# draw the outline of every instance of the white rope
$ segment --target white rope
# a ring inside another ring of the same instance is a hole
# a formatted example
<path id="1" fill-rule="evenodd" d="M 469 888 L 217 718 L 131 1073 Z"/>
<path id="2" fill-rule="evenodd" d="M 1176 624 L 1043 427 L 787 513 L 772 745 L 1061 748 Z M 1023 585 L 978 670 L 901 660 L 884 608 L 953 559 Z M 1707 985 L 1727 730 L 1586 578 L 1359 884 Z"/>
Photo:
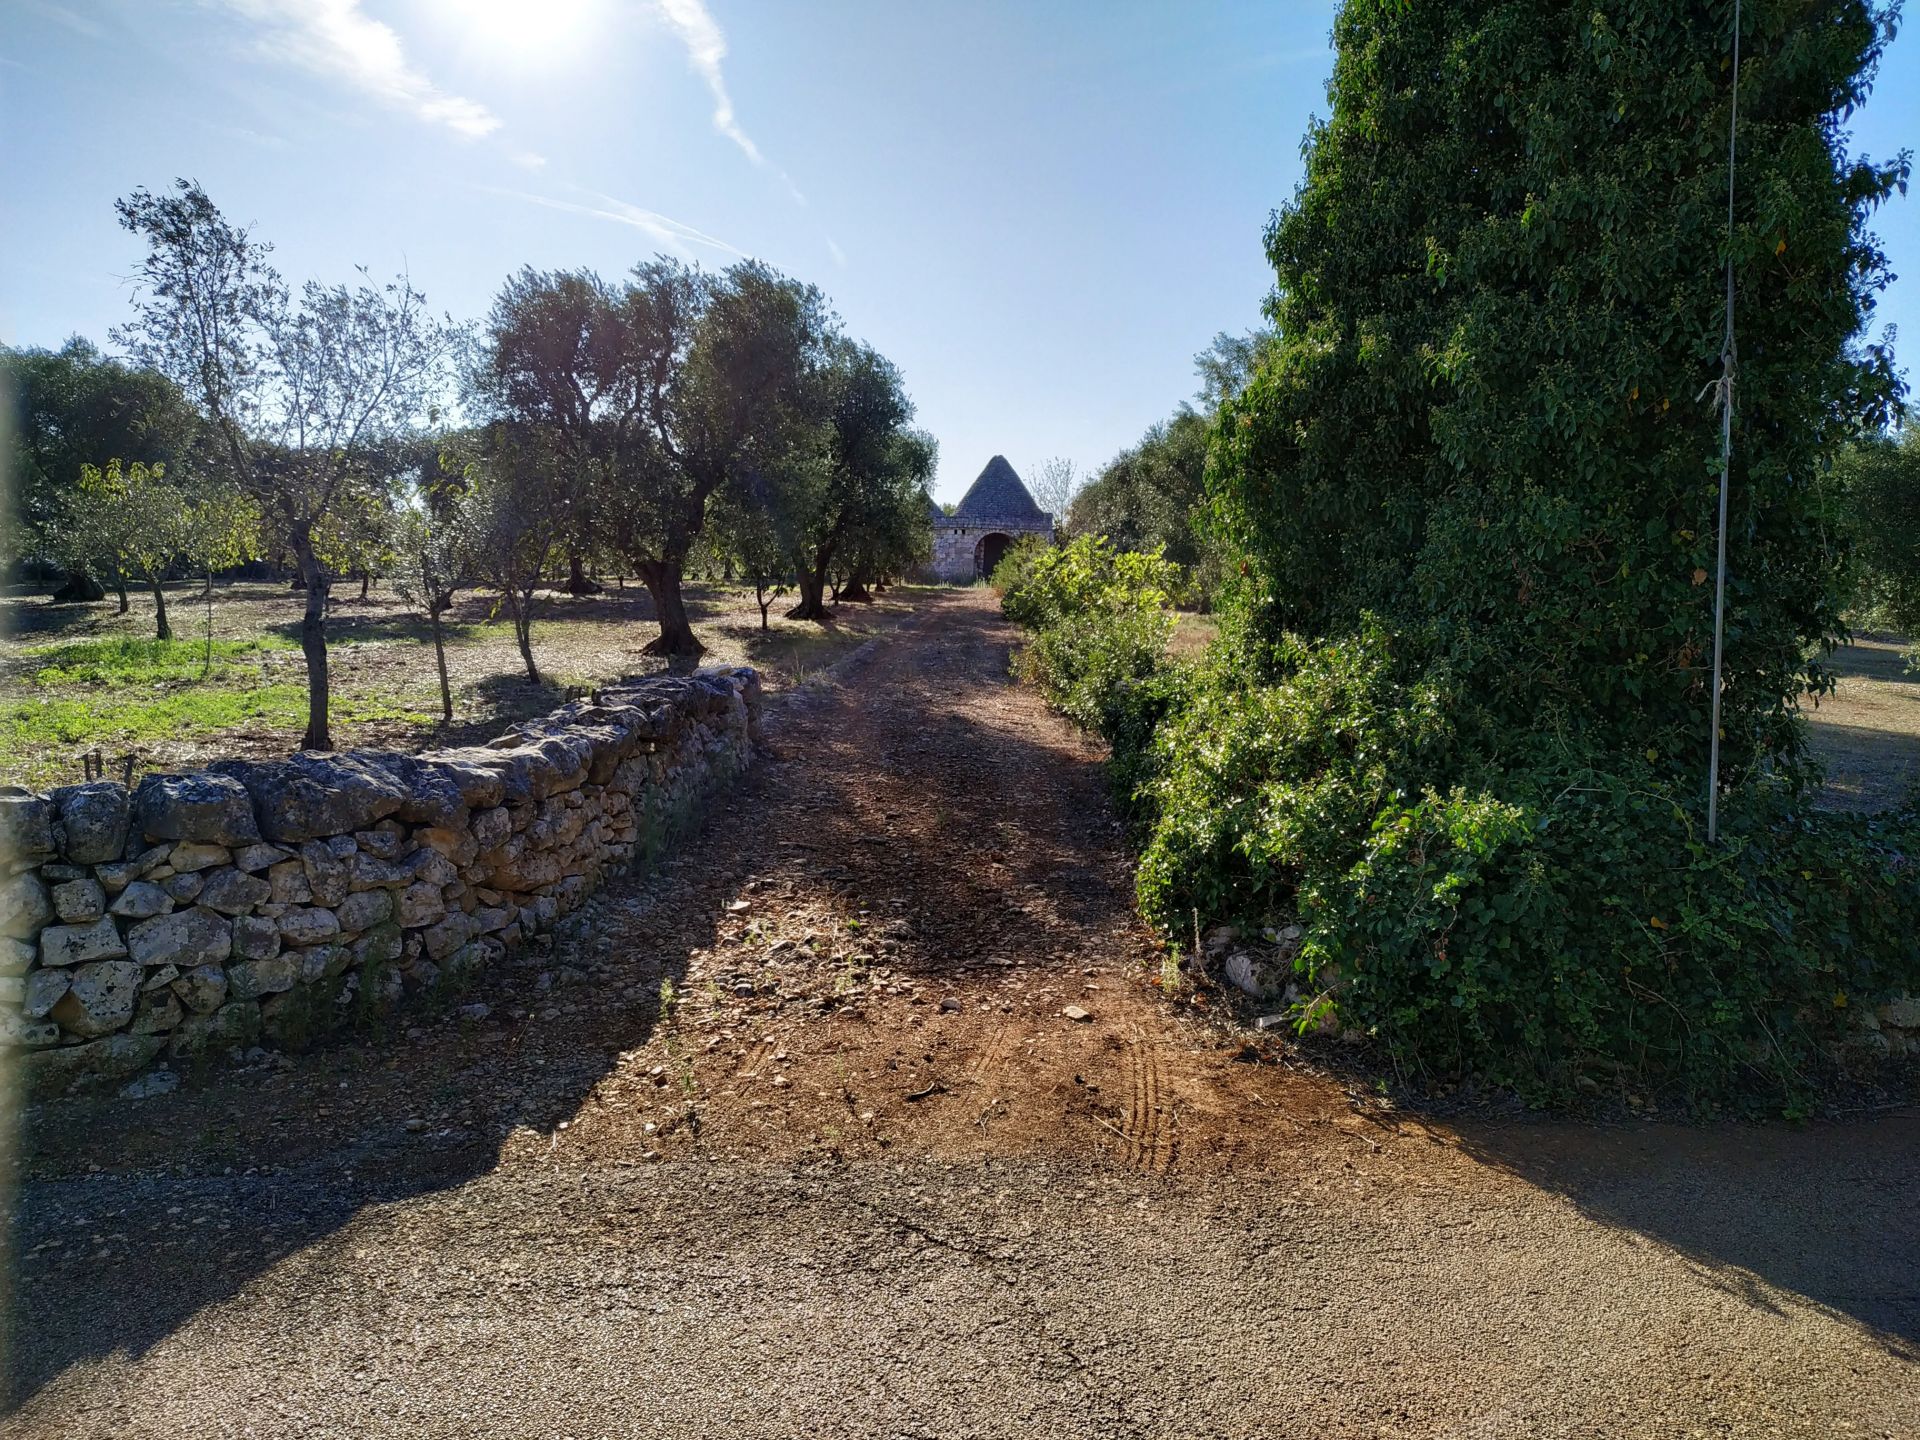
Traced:
<path id="1" fill-rule="evenodd" d="M 1722 465 L 1719 491 L 1710 745 L 1707 803 L 1707 836 L 1709 844 L 1717 842 L 1717 809 L 1722 696 L 1728 516 L 1732 443 L 1731 434 L 1736 370 L 1733 249 L 1735 220 L 1734 201 L 1741 3 L 1734 0 L 1727 204 L 1727 247 L 1725 269 L 1725 313 L 1721 377 L 1707 388 L 1713 391 L 1722 416 Z"/>

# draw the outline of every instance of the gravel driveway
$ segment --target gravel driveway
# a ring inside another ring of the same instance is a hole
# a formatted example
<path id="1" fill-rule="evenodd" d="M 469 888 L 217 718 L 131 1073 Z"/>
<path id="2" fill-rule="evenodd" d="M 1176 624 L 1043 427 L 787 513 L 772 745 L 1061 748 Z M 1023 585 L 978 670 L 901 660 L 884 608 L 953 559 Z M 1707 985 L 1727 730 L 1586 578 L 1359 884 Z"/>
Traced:
<path id="1" fill-rule="evenodd" d="M 835 688 L 791 700 L 771 757 L 661 873 L 611 890 L 581 937 L 528 953 L 472 1002 L 465 1020 L 199 1079 L 139 1103 L 88 1096 L 34 1106 L 17 1153 L 6 1435 L 794 1436 L 1163 1435 L 1483 1437 L 1920 1435 L 1920 1116 L 1908 1110 L 1801 1129 L 1438 1119 L 1395 1111 L 1151 988 L 1155 950 L 1128 905 L 1127 857 L 1103 800 L 1097 755 L 1006 678 L 1007 631 L 982 593 L 940 597 Z"/>

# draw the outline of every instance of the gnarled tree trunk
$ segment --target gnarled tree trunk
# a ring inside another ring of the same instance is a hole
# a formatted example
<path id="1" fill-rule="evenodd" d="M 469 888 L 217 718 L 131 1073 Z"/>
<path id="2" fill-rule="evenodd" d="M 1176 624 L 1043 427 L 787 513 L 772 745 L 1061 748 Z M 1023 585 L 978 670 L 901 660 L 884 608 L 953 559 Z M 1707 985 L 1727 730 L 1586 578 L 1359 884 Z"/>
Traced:
<path id="1" fill-rule="evenodd" d="M 577 552 L 571 552 L 568 557 L 569 573 L 565 588 L 566 593 L 576 596 L 602 593 L 604 587 L 586 575 L 581 555 Z"/>
<path id="2" fill-rule="evenodd" d="M 453 718 L 453 712 L 441 621 L 440 616 L 442 607 L 436 603 L 435 597 L 430 597 L 428 607 L 429 618 L 439 680 L 443 709 L 443 720 L 450 723 Z"/>
<path id="3" fill-rule="evenodd" d="M 50 598 L 53 603 L 73 603 L 97 601 L 104 598 L 105 591 L 101 583 L 89 572 L 83 568 L 69 569 L 59 585 L 52 592 Z"/>
<path id="4" fill-rule="evenodd" d="M 329 661 L 325 627 L 326 607 L 329 587 L 327 577 L 312 549 L 310 534 L 301 526 L 295 530 L 292 542 L 299 583 L 304 592 L 305 603 L 300 632 L 300 641 L 308 678 L 308 723 L 302 743 L 303 750 L 332 750 L 329 720 Z"/>
<path id="5" fill-rule="evenodd" d="M 676 560 L 652 560 L 638 564 L 638 572 L 653 601 L 660 630 L 659 636 L 645 647 L 643 653 L 674 657 L 697 657 L 706 649 L 693 633 L 682 595 L 682 565 Z"/>
<path id="6" fill-rule="evenodd" d="M 162 583 L 157 578 L 149 577 L 149 585 L 156 606 L 155 614 L 156 638 L 162 641 L 170 641 L 173 637 L 168 615 Z"/>

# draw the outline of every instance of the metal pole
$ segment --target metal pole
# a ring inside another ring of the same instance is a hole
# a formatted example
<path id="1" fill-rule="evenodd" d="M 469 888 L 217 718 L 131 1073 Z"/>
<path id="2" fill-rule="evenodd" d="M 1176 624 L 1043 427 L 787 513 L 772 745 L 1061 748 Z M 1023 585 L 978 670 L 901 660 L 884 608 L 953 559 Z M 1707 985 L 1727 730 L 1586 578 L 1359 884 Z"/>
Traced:
<path id="1" fill-rule="evenodd" d="M 1723 424 L 1723 461 L 1718 504 L 1718 550 L 1714 626 L 1713 675 L 1707 820 L 1707 835 L 1710 844 L 1717 842 L 1717 803 L 1721 718 L 1725 593 L 1731 442 L 1731 372 L 1724 381 L 1725 393 L 1722 406 Z M 1729 266 L 1729 288 L 1731 284 L 1731 270 Z"/>
<path id="2" fill-rule="evenodd" d="M 1717 809 L 1722 697 L 1728 517 L 1732 445 L 1731 428 L 1735 374 L 1733 241 L 1735 232 L 1735 178 L 1741 3 L 1734 0 L 1733 21 L 1727 198 L 1727 250 L 1725 266 L 1725 323 L 1722 358 L 1723 372 L 1718 389 L 1722 415 L 1722 468 L 1719 491 L 1710 746 L 1707 804 L 1707 837 L 1710 844 L 1717 843 Z"/>

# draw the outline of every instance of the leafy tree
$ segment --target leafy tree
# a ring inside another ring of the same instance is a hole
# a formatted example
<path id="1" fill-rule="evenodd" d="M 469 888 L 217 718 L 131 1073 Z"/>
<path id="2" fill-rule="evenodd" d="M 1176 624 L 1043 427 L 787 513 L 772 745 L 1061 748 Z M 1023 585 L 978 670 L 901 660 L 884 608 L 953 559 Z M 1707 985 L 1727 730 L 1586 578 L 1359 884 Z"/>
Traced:
<path id="1" fill-rule="evenodd" d="M 1895 434 L 1876 434 L 1847 449 L 1836 465 L 1834 480 L 1843 532 L 1851 543 L 1859 581 L 1858 603 L 1866 618 L 1920 638 L 1920 440 L 1909 422 Z"/>
<path id="2" fill-rule="evenodd" d="M 653 598 L 660 631 L 648 652 L 689 657 L 701 653 L 680 592 L 685 565 L 706 524 L 708 501 L 725 486 L 776 459 L 786 446 L 795 390 L 824 326 L 824 303 L 818 292 L 751 261 L 713 277 L 662 256 L 636 267 L 623 285 L 612 286 L 589 272 L 523 272 L 507 281 L 490 316 L 473 388 L 483 410 L 512 424 L 516 445 L 548 447 L 557 500 L 569 515 L 590 516 L 594 533 L 632 565 Z"/>
<path id="3" fill-rule="evenodd" d="M 870 601 L 867 586 L 888 584 L 931 558 L 932 536 L 927 520 L 929 497 L 927 489 L 935 467 L 937 446 L 932 436 L 921 430 L 904 430 L 894 435 L 881 476 L 881 482 L 857 525 L 844 539 L 837 562 L 843 577 L 836 599 Z"/>
<path id="4" fill-rule="evenodd" d="M 1029 487 L 1038 505 L 1052 517 L 1057 532 L 1065 530 L 1077 496 L 1089 479 L 1066 457 L 1052 457 L 1033 467 L 1028 473 Z"/>
<path id="5" fill-rule="evenodd" d="M 198 417 L 178 386 L 163 375 L 107 358 L 90 342 L 75 336 L 58 350 L 0 348 L 0 382 L 11 392 L 16 414 L 12 434 L 13 507 L 3 545 L 9 559 L 49 560 L 68 567 L 55 600 L 100 599 L 100 584 L 82 568 L 73 568 L 57 528 L 79 483 L 82 465 L 102 465 L 112 459 L 163 467 L 185 463 L 198 429 Z"/>
<path id="6" fill-rule="evenodd" d="M 770 630 L 768 616 L 771 604 L 787 591 L 794 547 L 789 510 L 782 503 L 778 489 L 756 476 L 752 481 L 716 498 L 708 528 L 708 539 L 729 569 L 754 588 L 763 633 Z"/>
<path id="7" fill-rule="evenodd" d="M 252 513 L 234 497 L 213 492 L 195 496 L 167 481 L 163 468 L 136 461 L 124 468 L 118 459 L 110 459 L 104 468 L 83 464 L 77 494 L 67 497 L 56 523 L 76 548 L 77 557 L 97 571 L 136 578 L 147 585 L 155 603 L 156 639 L 174 639 L 163 583 L 182 564 L 208 570 L 232 556 L 243 555 Z"/>
<path id="8" fill-rule="evenodd" d="M 471 490 L 462 504 L 458 546 L 464 570 L 498 590 L 507 609 L 530 682 L 542 682 L 531 648 L 532 598 L 554 561 L 564 552 L 570 521 L 565 501 L 575 483 L 563 459 L 545 439 L 501 423 L 486 440 L 485 457 L 473 467 Z"/>
<path id="9" fill-rule="evenodd" d="M 897 368 L 869 346 L 836 336 L 828 343 L 808 394 L 809 413 L 814 417 L 817 450 L 814 464 L 791 466 L 787 503 L 792 514 L 800 602 L 790 618 L 826 619 L 826 590 L 836 572 L 865 594 L 858 582 L 878 574 L 863 565 L 879 558 L 876 543 L 896 518 L 895 511 L 910 494 L 920 506 L 913 525 L 924 530 L 925 483 L 932 467 L 931 441 L 908 440 L 913 408 Z"/>
<path id="10" fill-rule="evenodd" d="M 393 528 L 393 587 L 403 600 L 427 618 L 434 648 L 444 722 L 454 719 L 441 616 L 451 605 L 454 591 L 461 577 L 460 528 L 463 515 L 436 514 L 425 507 L 403 509 Z"/>
<path id="11" fill-rule="evenodd" d="M 1161 549 L 1172 562 L 1190 569 L 1201 560 L 1201 546 L 1193 524 L 1196 510 L 1203 504 L 1208 422 L 1187 410 L 1153 426 L 1138 443 L 1109 462 L 1075 497 L 1068 524 L 1072 534 L 1103 535 L 1122 549 L 1141 551 Z"/>
<path id="12" fill-rule="evenodd" d="M 227 220 L 197 183 L 179 179 L 170 194 L 140 190 L 116 203 L 122 226 L 147 242 L 147 254 L 136 269 L 136 320 L 115 333 L 137 361 L 172 378 L 197 403 L 213 433 L 213 449 L 230 478 L 260 507 L 265 524 L 290 551 L 306 593 L 300 640 L 308 671 L 309 713 L 303 748 L 330 749 L 326 602 L 331 576 L 321 556 L 328 519 L 371 482 L 373 451 L 423 422 L 438 401 L 452 331 L 425 309 L 424 297 L 403 278 L 384 286 L 306 283 L 296 300 L 266 260 L 270 248 Z"/>
<path id="13" fill-rule="evenodd" d="M 1218 331 L 1208 347 L 1193 358 L 1200 385 L 1195 397 L 1203 414 L 1211 417 L 1227 401 L 1236 397 L 1244 390 L 1262 359 L 1274 345 L 1275 335 L 1271 328 L 1263 327 L 1238 335 Z"/>
<path id="14" fill-rule="evenodd" d="M 1632 3 L 1600 10 L 1527 0 L 1350 1 L 1338 17 L 1331 115 L 1308 135 L 1306 180 L 1266 233 L 1277 282 L 1267 311 L 1280 337 L 1221 419 L 1212 480 L 1270 624 L 1322 638 L 1356 633 L 1370 613 L 1403 636 L 1397 652 L 1412 666 L 1441 662 L 1481 709 L 1491 746 L 1525 735 L 1545 749 L 1607 757 L 1648 755 L 1690 790 L 1706 772 L 1719 417 L 1699 392 L 1720 373 L 1727 259 L 1732 260 L 1738 336 L 1723 759 L 1735 779 L 1800 762 L 1797 696 L 1824 680 L 1811 656 L 1843 634 L 1835 572 L 1811 478 L 1847 436 L 1885 422 L 1900 390 L 1889 354 L 1856 338 L 1889 273 L 1865 217 L 1907 178 L 1907 157 L 1876 164 L 1843 153 L 1839 123 L 1862 99 L 1891 30 L 1891 12 L 1862 0 L 1753 0 L 1743 8 L 1734 235 L 1727 240 L 1730 11 L 1724 3 Z"/>

